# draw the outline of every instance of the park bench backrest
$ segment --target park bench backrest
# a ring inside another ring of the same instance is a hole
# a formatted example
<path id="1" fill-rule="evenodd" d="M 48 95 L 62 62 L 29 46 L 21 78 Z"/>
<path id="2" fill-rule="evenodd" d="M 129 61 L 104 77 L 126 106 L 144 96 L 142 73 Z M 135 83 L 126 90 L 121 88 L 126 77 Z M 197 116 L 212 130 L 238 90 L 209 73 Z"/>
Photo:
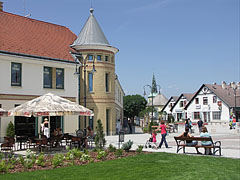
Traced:
<path id="1" fill-rule="evenodd" d="M 192 141 L 190 140 L 201 141 L 212 141 L 212 138 L 210 137 L 174 137 L 176 141 L 177 140 L 183 140 L 184 141 L 189 140 Z"/>

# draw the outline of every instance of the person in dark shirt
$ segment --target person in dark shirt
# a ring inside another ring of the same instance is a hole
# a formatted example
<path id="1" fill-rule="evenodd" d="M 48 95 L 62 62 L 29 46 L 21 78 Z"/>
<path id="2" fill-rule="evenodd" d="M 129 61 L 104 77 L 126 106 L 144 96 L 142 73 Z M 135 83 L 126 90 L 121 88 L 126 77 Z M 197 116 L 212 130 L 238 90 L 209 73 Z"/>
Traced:
<path id="1" fill-rule="evenodd" d="M 202 132 L 203 122 L 200 118 L 197 123 L 198 124 L 199 132 L 200 134 Z"/>
<path id="2" fill-rule="evenodd" d="M 185 133 L 184 131 L 179 137 L 194 137 L 189 133 L 189 129 L 187 126 L 185 129 Z M 186 143 L 187 146 L 194 146 L 198 144 L 198 142 L 197 141 L 187 140 Z M 201 151 L 200 153 L 197 147 L 195 147 L 197 154 L 202 154 Z"/>

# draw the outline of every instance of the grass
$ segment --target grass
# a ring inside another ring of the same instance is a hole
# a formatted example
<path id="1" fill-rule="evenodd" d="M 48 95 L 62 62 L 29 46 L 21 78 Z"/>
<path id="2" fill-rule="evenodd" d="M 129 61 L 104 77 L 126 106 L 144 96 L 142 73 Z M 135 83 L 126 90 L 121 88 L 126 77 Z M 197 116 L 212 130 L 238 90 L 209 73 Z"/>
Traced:
<path id="1" fill-rule="evenodd" d="M 150 154 L 143 154 L 133 157 L 124 158 L 115 160 L 96 163 L 80 166 L 72 166 L 64 168 L 59 168 L 51 170 L 47 170 L 0 175 L 0 180 L 9 180 L 13 179 L 20 180 L 29 179 L 33 180 L 37 179 L 46 180 L 44 179 L 54 180 L 87 179 L 119 180 L 126 179 L 131 179 L 135 180 L 140 179 L 152 179 L 189 180 L 193 179 L 202 180 L 210 179 L 213 180 L 217 179 L 218 180 L 233 180 L 240 179 L 240 159 L 233 159 L 218 157 L 196 156 L 192 156 L 179 154 L 157 153 Z"/>

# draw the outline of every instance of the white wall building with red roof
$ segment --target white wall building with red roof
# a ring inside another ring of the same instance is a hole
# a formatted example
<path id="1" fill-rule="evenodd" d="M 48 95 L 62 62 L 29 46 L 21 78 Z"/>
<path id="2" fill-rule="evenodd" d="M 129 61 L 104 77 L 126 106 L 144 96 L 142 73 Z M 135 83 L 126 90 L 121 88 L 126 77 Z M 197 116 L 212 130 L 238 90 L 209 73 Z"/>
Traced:
<path id="1" fill-rule="evenodd" d="M 185 108 L 187 112 L 187 118 L 190 118 L 193 122 L 197 122 L 200 118 L 205 122 L 210 123 L 208 122 L 215 123 L 222 123 L 220 122 L 228 123 L 231 115 L 237 114 L 236 115 L 238 120 L 240 116 L 240 108 L 239 110 L 240 104 L 240 84 L 230 83 L 228 86 L 223 80 L 222 85 L 212 84 L 203 84 L 199 89 L 192 99 L 190 101 Z M 235 89 L 236 87 L 235 92 L 234 91 L 234 87 Z"/>

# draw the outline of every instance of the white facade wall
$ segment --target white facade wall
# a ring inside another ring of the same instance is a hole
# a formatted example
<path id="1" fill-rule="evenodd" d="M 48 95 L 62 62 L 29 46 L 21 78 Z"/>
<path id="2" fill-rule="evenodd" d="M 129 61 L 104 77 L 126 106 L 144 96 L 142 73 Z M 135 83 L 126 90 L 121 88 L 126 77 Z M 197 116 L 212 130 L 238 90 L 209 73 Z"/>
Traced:
<path id="1" fill-rule="evenodd" d="M 77 96 L 78 84 L 77 78 L 73 75 L 75 71 L 75 65 L 73 64 L 55 61 L 49 61 L 40 59 L 8 55 L 0 54 L 0 94 L 13 95 L 19 95 L 19 97 L 30 96 L 28 95 L 38 96 L 42 95 L 46 93 L 50 92 L 63 97 L 68 97 L 75 98 L 75 100 Z M 64 68 L 64 89 L 43 88 L 43 68 L 44 66 L 56 68 Z M 22 82 L 22 86 L 11 86 L 11 62 L 22 63 L 22 77 L 21 75 Z M 78 116 L 64 116 L 64 132 L 74 133 L 78 126 Z M 24 98 L 22 98 L 12 100 L 10 99 L 0 99 L 0 103 L 3 109 L 8 110 L 14 108 L 16 104 L 21 104 L 25 102 Z M 12 121 L 14 124 L 14 117 L 2 117 L 1 120 L 0 133 L 0 137 L 4 137 L 6 133 L 6 129 L 9 122 Z M 41 118 L 40 116 L 38 122 L 40 128 Z"/>
<path id="2" fill-rule="evenodd" d="M 205 122 L 228 122 L 229 120 L 229 108 L 223 101 L 222 104 L 222 108 L 219 108 L 218 104 L 217 102 L 222 100 L 217 97 L 217 99 L 216 103 L 213 103 L 213 97 L 217 95 L 213 94 L 209 89 L 208 91 L 204 93 L 201 90 L 200 92 L 189 105 L 187 108 L 187 117 L 191 119 L 194 122 L 198 121 L 198 119 L 194 119 L 194 112 L 200 112 L 200 118 Z M 220 112 L 221 114 L 221 119 L 217 120 L 213 120 L 213 112 Z M 203 97 L 207 97 L 208 99 L 208 103 L 207 105 L 203 105 Z M 197 97 L 199 100 L 199 104 L 197 104 L 196 105 L 195 100 Z M 204 116 L 204 113 L 207 114 L 207 120 Z"/>
<path id="3" fill-rule="evenodd" d="M 188 102 L 188 101 L 183 95 L 180 100 L 175 105 L 172 111 L 172 114 L 175 120 L 175 121 L 182 120 L 186 118 L 185 116 L 185 112 L 184 108 L 185 106 Z M 183 100 L 183 103 L 184 101 L 186 102 L 184 103 L 183 104 L 183 107 L 180 106 L 180 104 Z M 178 115 L 180 116 L 181 113 L 181 117 L 177 117 L 179 116 Z"/>

